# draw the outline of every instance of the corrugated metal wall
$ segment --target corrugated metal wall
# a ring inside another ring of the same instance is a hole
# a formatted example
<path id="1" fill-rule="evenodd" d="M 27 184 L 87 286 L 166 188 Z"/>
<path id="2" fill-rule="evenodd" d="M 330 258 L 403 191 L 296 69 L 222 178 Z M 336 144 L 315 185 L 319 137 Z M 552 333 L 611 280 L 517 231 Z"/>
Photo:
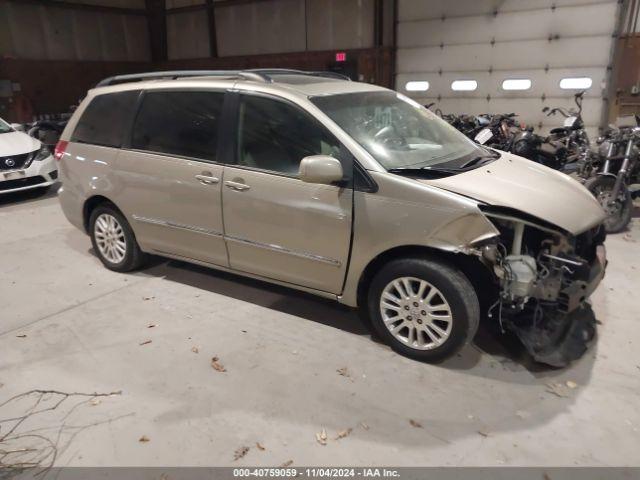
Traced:
<path id="1" fill-rule="evenodd" d="M 218 52 L 220 57 L 322 50 L 368 48 L 373 46 L 373 0 L 271 0 L 219 6 L 215 9 Z M 209 55 L 209 49 L 206 13 L 202 10 L 168 14 L 167 20 L 168 50 L 169 59 L 201 58 Z M 169 0 L 167 4 L 168 9 L 201 4 L 203 0 Z"/>
<path id="2" fill-rule="evenodd" d="M 406 81 L 425 80 L 431 85 L 426 92 L 406 92 L 423 103 L 435 101 L 445 113 L 517 112 L 526 123 L 548 129 L 558 125 L 561 119 L 547 116 L 540 110 L 545 106 L 573 106 L 572 96 L 576 91 L 560 89 L 560 80 L 569 77 L 588 77 L 593 80 L 584 101 L 584 119 L 594 134 L 603 116 L 603 94 L 608 77 L 618 5 L 617 0 L 540 0 L 534 1 L 512 0 L 399 0 L 398 49 L 396 86 L 399 91 L 405 91 Z M 531 79 L 531 89 L 518 91 L 505 91 L 501 83 L 506 79 Z M 454 80 L 477 80 L 477 89 L 473 91 L 452 91 L 451 85 Z"/>
<path id="3" fill-rule="evenodd" d="M 0 1 L 0 56 L 25 59 L 64 60 L 139 61 L 149 60 L 150 55 L 146 16 L 123 13 L 109 13 L 34 4 Z M 144 0 L 84 0 L 78 3 L 114 6 L 133 9 L 144 8 Z"/>

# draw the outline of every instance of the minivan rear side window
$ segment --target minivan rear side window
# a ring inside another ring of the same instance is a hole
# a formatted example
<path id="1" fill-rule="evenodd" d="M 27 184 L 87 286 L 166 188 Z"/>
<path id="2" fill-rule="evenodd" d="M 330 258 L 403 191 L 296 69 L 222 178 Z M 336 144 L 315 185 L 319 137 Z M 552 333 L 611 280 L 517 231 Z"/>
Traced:
<path id="1" fill-rule="evenodd" d="M 74 142 L 84 143 L 117 148 L 122 145 L 125 129 L 130 125 L 130 121 L 135 109 L 137 100 L 140 90 L 103 94 L 94 97 L 81 116 L 70 140 Z"/>
<path id="2" fill-rule="evenodd" d="M 218 139 L 218 129 L 224 97 L 224 92 L 198 91 L 146 91 L 134 124 L 130 146 L 134 149 L 172 155 L 215 161 Z"/>

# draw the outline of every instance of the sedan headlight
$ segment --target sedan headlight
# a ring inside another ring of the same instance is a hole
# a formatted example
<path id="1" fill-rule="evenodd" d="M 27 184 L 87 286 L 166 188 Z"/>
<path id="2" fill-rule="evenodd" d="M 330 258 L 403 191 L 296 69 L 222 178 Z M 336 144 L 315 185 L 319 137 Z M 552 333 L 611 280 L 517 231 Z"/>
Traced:
<path id="1" fill-rule="evenodd" d="M 22 168 L 26 169 L 30 166 L 33 161 L 42 161 L 51 155 L 51 153 L 48 147 L 42 144 L 41 148 L 30 153 L 27 159 Z"/>
<path id="2" fill-rule="evenodd" d="M 51 155 L 51 151 L 49 149 L 46 145 L 42 145 L 42 146 L 39 150 L 35 152 L 34 160 L 36 161 L 40 161 L 44 160 Z"/>

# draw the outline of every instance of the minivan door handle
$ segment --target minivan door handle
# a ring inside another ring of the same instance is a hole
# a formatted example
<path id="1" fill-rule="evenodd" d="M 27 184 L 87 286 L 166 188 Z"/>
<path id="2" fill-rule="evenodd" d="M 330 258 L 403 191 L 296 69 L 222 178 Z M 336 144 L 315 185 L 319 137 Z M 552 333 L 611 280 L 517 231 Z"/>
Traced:
<path id="1" fill-rule="evenodd" d="M 240 191 L 244 191 L 250 189 L 250 186 L 243 183 L 241 183 L 230 181 L 225 181 L 225 186 L 232 189 L 233 190 Z"/>
<path id="2" fill-rule="evenodd" d="M 197 174 L 199 175 L 195 175 L 195 178 L 203 184 L 208 185 L 213 185 L 219 183 L 219 178 L 208 175 L 202 174 Z"/>

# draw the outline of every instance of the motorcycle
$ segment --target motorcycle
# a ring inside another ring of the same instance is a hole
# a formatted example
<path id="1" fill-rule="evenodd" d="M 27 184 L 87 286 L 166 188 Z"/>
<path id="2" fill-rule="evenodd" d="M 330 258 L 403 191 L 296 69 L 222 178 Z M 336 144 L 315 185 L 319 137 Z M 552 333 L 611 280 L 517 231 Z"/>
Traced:
<path id="1" fill-rule="evenodd" d="M 564 109 L 560 107 L 549 108 L 545 106 L 542 111 L 548 114 L 546 116 L 553 116 L 559 114 L 564 117 L 563 126 L 552 129 L 548 138 L 550 142 L 563 145 L 566 150 L 566 161 L 565 168 L 570 164 L 575 165 L 578 160 L 583 157 L 590 146 L 590 141 L 582 117 L 584 91 L 574 94 L 574 101 L 578 109 Z"/>
<path id="2" fill-rule="evenodd" d="M 633 198 L 638 192 L 637 188 L 634 195 L 631 190 L 632 185 L 638 187 L 640 183 L 640 163 L 638 159 L 640 152 L 640 117 L 636 116 L 636 126 L 610 130 L 607 137 L 602 141 L 599 147 L 599 154 L 596 161 L 592 159 L 590 168 L 597 173 L 585 182 L 585 186 L 595 197 L 607 213 L 607 217 L 604 223 L 607 233 L 617 233 L 625 229 L 630 221 L 633 208 Z M 606 150 L 606 155 L 601 155 L 603 150 Z"/>

